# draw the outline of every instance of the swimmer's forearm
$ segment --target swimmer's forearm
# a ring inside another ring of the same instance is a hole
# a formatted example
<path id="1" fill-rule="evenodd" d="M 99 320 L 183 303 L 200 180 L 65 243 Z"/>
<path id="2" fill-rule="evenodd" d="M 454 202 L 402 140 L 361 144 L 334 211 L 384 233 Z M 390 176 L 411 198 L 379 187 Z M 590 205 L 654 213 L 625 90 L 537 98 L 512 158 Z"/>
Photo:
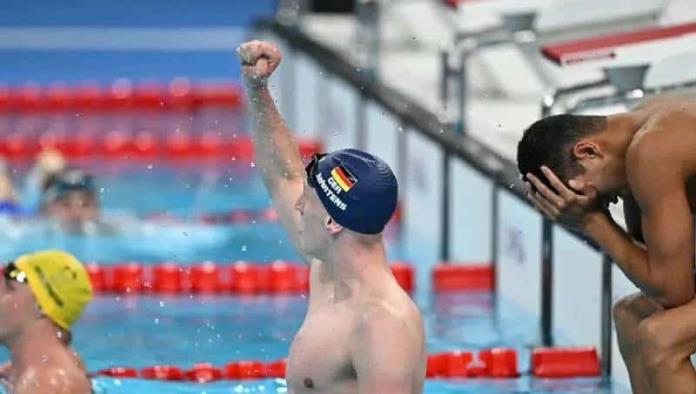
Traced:
<path id="1" fill-rule="evenodd" d="M 584 229 L 585 233 L 599 245 L 612 259 L 615 263 L 633 283 L 648 295 L 658 300 L 662 298 L 670 290 L 664 288 L 663 284 L 652 275 L 649 268 L 647 251 L 643 245 L 633 240 L 630 236 L 605 214 L 598 214 L 589 219 Z"/>
<path id="2" fill-rule="evenodd" d="M 266 87 L 247 89 L 250 103 L 250 109 L 254 119 L 256 158 L 256 163 L 259 167 L 267 183 L 272 183 L 282 178 L 288 179 L 301 178 L 303 171 L 302 164 L 296 141 L 291 131 L 286 125 L 279 112 L 269 91 Z"/>

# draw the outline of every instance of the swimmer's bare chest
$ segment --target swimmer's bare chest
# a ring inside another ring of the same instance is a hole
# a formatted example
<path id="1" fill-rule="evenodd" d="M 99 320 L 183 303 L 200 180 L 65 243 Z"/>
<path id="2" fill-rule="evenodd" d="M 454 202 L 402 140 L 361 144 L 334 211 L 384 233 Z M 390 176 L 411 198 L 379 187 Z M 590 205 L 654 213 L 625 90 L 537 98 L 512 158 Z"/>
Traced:
<path id="1" fill-rule="evenodd" d="M 354 320 L 351 313 L 346 307 L 327 305 L 310 309 L 302 326 L 295 338 L 290 350 L 287 373 L 286 377 L 290 394 L 312 393 L 333 393 L 337 394 L 357 392 L 357 378 L 352 364 L 350 350 L 350 337 L 353 330 Z"/>

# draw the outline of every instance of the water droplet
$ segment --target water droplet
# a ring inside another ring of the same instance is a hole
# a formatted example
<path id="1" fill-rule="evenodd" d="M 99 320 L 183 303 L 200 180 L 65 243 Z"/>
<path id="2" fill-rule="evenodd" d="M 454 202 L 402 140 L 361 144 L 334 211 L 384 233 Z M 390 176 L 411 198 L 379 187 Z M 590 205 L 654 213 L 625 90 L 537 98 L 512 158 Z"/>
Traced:
<path id="1" fill-rule="evenodd" d="M 103 187 L 102 186 L 99 190 L 100 194 L 103 194 L 105 192 L 105 188 Z"/>
<path id="2" fill-rule="evenodd" d="M 148 164 L 147 168 L 148 170 L 152 170 L 153 166 L 152 164 Z"/>
<path id="3" fill-rule="evenodd" d="M 241 247 L 241 251 L 246 252 L 247 250 L 247 245 L 242 245 Z"/>
<path id="4" fill-rule="evenodd" d="M 159 302 L 159 306 L 162 307 L 166 306 L 165 305 L 164 301 L 160 300 Z"/>
<path id="5" fill-rule="evenodd" d="M 159 318 L 155 318 L 154 320 L 154 324 L 157 325 L 158 325 L 160 321 Z"/>
<path id="6" fill-rule="evenodd" d="M 252 161 L 250 164 L 250 167 L 255 168 L 256 164 L 255 166 L 255 162 Z"/>

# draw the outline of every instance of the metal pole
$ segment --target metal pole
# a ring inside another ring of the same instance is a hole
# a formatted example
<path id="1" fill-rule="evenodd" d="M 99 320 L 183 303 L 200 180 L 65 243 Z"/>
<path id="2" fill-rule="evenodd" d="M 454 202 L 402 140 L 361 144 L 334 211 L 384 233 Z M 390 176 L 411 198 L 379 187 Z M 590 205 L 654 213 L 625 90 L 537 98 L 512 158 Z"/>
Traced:
<path id="1" fill-rule="evenodd" d="M 450 261 L 450 169 L 449 160 L 450 156 L 447 150 L 444 150 L 443 154 L 442 169 L 442 180 L 441 213 L 442 217 L 441 224 L 441 235 L 442 239 L 441 242 L 440 261 Z"/>
<path id="2" fill-rule="evenodd" d="M 553 303 L 552 297 L 553 293 L 552 289 L 553 279 L 553 223 L 544 217 L 542 228 L 542 274 L 541 281 L 542 285 L 541 314 L 541 337 L 543 346 L 553 346 L 553 341 L 552 307 Z"/>
<path id="3" fill-rule="evenodd" d="M 449 89 L 449 85 L 450 69 L 449 62 L 450 48 L 444 47 L 440 49 L 441 76 L 440 81 L 440 99 L 442 107 L 442 110 L 445 115 L 448 114 Z"/>
<path id="4" fill-rule="evenodd" d="M 602 356 L 601 363 L 602 376 L 605 378 L 611 377 L 612 341 L 612 311 L 613 295 L 612 272 L 612 262 L 609 256 L 604 253 L 602 264 L 602 291 L 601 298 L 602 302 L 601 333 L 601 352 Z"/>
<path id="5" fill-rule="evenodd" d="M 499 208 L 498 203 L 498 192 L 500 187 L 498 182 L 494 180 L 491 195 L 491 262 L 494 274 L 493 279 L 493 304 L 495 308 L 498 308 L 498 292 L 497 283 L 498 261 L 498 212 Z M 498 316 L 497 309 L 495 316 Z"/>
<path id="6" fill-rule="evenodd" d="M 366 74 L 373 80 L 377 80 L 379 70 L 381 45 L 380 0 L 359 0 L 357 3 L 356 13 L 358 20 L 358 30 L 357 35 L 362 59 L 361 64 Z"/>
<path id="7" fill-rule="evenodd" d="M 467 99 L 468 89 L 468 76 L 467 63 L 469 58 L 470 50 L 464 49 L 461 53 L 460 59 L 457 95 L 458 103 L 458 119 L 459 121 L 455 128 L 455 130 L 463 134 L 468 133 L 467 112 L 468 103 Z"/>

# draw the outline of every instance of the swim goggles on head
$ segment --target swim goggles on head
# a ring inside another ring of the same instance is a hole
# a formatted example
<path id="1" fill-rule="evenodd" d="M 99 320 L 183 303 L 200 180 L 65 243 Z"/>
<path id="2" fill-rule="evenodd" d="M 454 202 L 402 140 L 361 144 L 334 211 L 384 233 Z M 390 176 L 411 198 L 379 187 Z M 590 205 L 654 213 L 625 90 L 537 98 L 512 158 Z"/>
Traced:
<path id="1" fill-rule="evenodd" d="M 307 182 L 310 187 L 316 188 L 316 176 L 318 169 L 318 162 L 328 154 L 321 154 L 317 153 L 312 155 L 311 159 L 307 165 L 306 164 L 305 170 L 307 177 Z"/>
<path id="2" fill-rule="evenodd" d="M 10 281 L 14 281 L 25 285 L 28 281 L 26 273 L 19 269 L 13 262 L 9 262 L 3 269 L 3 275 L 6 280 Z"/>

